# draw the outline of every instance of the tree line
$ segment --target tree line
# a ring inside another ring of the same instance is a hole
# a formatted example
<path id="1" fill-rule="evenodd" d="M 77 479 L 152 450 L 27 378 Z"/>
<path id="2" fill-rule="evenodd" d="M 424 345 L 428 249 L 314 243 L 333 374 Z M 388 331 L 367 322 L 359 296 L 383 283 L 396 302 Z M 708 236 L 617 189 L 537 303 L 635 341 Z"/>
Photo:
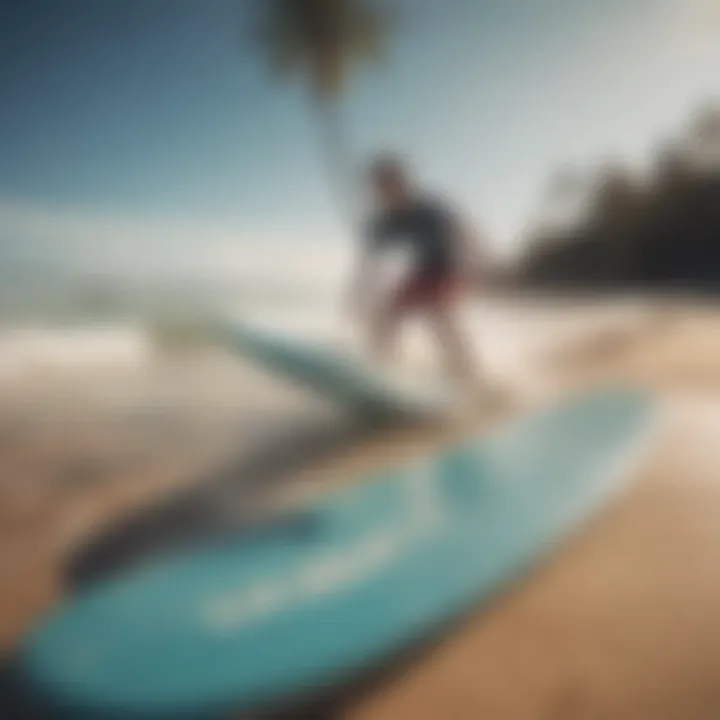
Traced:
<path id="1" fill-rule="evenodd" d="M 651 170 L 643 177 L 621 166 L 602 171 L 585 199 L 583 211 L 573 221 L 537 228 L 530 238 L 518 269 L 519 280 L 523 285 L 545 289 L 564 288 L 672 290 L 720 292 L 720 107 L 700 112 L 680 137 L 657 151 Z M 553 194 L 561 197 L 579 193 L 580 179 L 566 174 L 557 180 Z"/>

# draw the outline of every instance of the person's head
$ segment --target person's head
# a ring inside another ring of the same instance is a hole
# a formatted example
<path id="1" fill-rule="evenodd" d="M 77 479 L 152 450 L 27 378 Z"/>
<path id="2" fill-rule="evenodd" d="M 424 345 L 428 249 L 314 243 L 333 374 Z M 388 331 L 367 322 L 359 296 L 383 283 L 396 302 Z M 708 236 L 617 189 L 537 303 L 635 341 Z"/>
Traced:
<path id="1" fill-rule="evenodd" d="M 376 200 L 382 207 L 391 208 L 402 207 L 411 201 L 413 193 L 413 186 L 407 168 L 401 159 L 392 155 L 385 154 L 377 157 L 371 162 L 368 175 L 371 188 Z"/>

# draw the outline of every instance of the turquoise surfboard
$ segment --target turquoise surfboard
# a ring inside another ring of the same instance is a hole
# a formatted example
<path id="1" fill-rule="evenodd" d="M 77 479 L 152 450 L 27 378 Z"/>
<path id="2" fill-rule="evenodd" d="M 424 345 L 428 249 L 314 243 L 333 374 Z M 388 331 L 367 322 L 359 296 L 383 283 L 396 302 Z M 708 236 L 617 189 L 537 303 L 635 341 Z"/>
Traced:
<path id="1" fill-rule="evenodd" d="M 449 411 L 458 401 L 448 386 L 402 373 L 390 374 L 373 367 L 352 355 L 332 346 L 306 342 L 296 338 L 241 324 L 226 321 L 212 323 L 214 334 L 227 349 L 256 363 L 264 369 L 310 389 L 355 413 L 368 416 L 440 414 Z"/>
<path id="2" fill-rule="evenodd" d="M 653 404 L 640 392 L 616 389 L 576 397 L 529 415 L 489 435 L 471 440 L 356 482 L 251 537 L 228 538 L 132 571 L 96 586 L 58 608 L 29 635 L 19 655 L 19 669 L 35 695 L 59 713 L 74 718 L 154 718 L 221 717 L 229 709 L 254 708 L 302 693 L 349 681 L 438 630 L 456 616 L 492 596 L 604 505 L 625 482 L 648 429 Z"/>

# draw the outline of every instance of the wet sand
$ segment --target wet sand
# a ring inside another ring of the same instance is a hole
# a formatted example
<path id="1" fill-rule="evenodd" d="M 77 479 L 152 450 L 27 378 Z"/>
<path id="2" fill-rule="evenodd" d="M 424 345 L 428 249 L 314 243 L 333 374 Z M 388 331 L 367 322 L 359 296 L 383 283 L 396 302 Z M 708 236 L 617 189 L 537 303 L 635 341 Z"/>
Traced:
<path id="1" fill-rule="evenodd" d="M 598 324 L 578 342 L 558 344 L 536 359 L 538 371 L 554 390 L 618 379 L 633 380 L 656 391 L 663 409 L 659 437 L 626 496 L 551 560 L 488 607 L 463 620 L 442 641 L 384 675 L 382 680 L 334 711 L 343 719 L 494 718 L 512 720 L 581 718 L 703 719 L 720 716 L 720 571 L 715 552 L 720 535 L 720 313 L 680 305 L 671 312 L 666 309 L 633 328 Z M 104 412 L 75 398 L 68 420 L 68 397 L 59 397 L 47 408 L 5 398 L 0 429 L 2 464 L 0 488 L 0 646 L 9 650 L 36 616 L 53 602 L 68 581 L 69 559 L 98 529 L 140 507 L 165 504 L 171 490 L 222 480 L 237 492 L 238 472 L 248 484 L 243 512 L 257 503 L 295 500 L 398 454 L 418 451 L 440 438 L 426 429 L 358 441 L 358 431 L 329 408 L 283 392 L 261 417 L 248 418 L 245 391 L 234 397 L 182 379 L 187 396 L 163 407 L 159 390 L 143 412 L 119 413 L 109 401 Z M 278 443 L 287 448 L 287 460 L 268 470 L 262 460 L 277 454 Z M 253 449 L 258 461 L 255 483 L 247 471 L 247 453 L 239 445 Z M 298 450 L 308 470 L 299 476 L 290 471 Z M 255 383 L 273 385 L 258 375 Z"/>

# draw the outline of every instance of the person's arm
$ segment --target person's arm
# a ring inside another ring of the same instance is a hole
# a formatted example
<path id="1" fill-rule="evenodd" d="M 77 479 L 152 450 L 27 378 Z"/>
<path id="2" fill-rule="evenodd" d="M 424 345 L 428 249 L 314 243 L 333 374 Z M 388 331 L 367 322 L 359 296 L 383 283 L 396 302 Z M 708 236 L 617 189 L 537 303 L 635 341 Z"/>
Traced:
<path id="1" fill-rule="evenodd" d="M 471 284 L 481 281 L 489 271 L 486 237 L 474 226 L 459 216 L 454 215 L 454 237 L 456 245 L 456 265 L 463 280 Z"/>

